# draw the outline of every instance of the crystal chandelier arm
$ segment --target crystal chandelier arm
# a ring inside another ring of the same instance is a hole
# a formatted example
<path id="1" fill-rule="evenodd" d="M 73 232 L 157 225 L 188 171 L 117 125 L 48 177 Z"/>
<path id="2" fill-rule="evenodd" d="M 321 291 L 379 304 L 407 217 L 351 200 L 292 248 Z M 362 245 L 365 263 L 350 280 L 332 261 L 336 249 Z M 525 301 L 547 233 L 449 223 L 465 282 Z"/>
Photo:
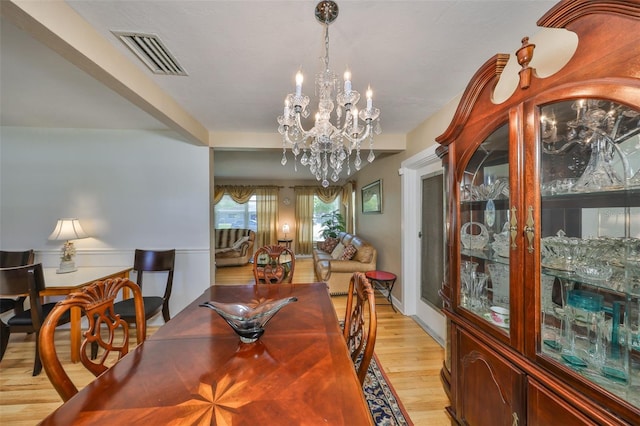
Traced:
<path id="1" fill-rule="evenodd" d="M 372 127 L 371 120 L 368 120 L 365 126 L 365 131 L 359 136 L 356 134 L 349 134 L 348 130 L 346 127 L 340 132 L 342 136 L 349 141 L 352 146 L 361 142 L 368 138 L 371 132 Z"/>
<path id="2" fill-rule="evenodd" d="M 301 114 L 297 107 L 296 106 L 296 111 L 294 116 L 295 124 L 296 127 L 301 135 L 301 140 L 303 141 L 313 136 L 314 131 L 315 127 L 310 130 L 310 131 L 305 130 L 301 122 Z"/>

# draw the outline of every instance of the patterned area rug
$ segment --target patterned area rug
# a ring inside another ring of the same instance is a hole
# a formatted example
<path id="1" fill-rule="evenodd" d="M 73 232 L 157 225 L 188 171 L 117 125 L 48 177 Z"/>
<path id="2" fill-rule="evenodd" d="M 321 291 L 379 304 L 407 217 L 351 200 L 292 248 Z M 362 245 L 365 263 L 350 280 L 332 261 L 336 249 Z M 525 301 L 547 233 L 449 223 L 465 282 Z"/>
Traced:
<path id="1" fill-rule="evenodd" d="M 395 392 L 381 367 L 376 355 L 374 354 L 369 367 L 363 388 L 367 402 L 373 418 L 376 425 L 413 425 L 404 407 Z"/>

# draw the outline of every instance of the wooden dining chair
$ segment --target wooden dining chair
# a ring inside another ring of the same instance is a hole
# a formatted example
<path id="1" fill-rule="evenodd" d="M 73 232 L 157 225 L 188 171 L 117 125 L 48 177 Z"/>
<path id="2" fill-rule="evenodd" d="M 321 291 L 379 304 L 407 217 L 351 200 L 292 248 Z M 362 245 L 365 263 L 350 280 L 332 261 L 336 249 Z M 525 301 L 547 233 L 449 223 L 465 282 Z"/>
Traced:
<path id="1" fill-rule="evenodd" d="M 143 290 L 143 278 L 144 272 L 167 272 L 167 277 L 163 296 L 143 296 L 145 312 L 145 319 L 147 320 L 162 312 L 163 318 L 166 323 L 170 320 L 169 304 L 172 288 L 174 274 L 175 254 L 175 249 L 161 251 L 136 249 L 135 251 L 133 268 L 137 273 L 136 283 Z M 130 299 L 115 302 L 115 312 L 121 316 L 121 318 L 131 324 L 136 321 L 134 301 Z"/>
<path id="2" fill-rule="evenodd" d="M 40 333 L 41 358 L 46 373 L 54 387 L 65 402 L 78 392 L 59 359 L 56 349 L 55 338 L 56 323 L 75 307 L 79 308 L 88 320 L 88 329 L 82 333 L 84 337 L 80 349 L 80 362 L 93 374 L 97 377 L 128 353 L 130 336 L 128 323 L 114 312 L 114 301 L 123 288 L 129 288 L 133 295 L 131 299 L 134 304 L 137 332 L 137 343 L 141 344 L 146 338 L 146 324 L 142 294 L 139 286 L 125 277 L 93 282 L 79 291 L 70 294 L 63 300 L 57 303 L 43 324 Z M 94 344 L 101 348 L 100 355 L 94 358 L 90 353 Z"/>
<path id="3" fill-rule="evenodd" d="M 19 251 L 0 251 L 0 268 L 5 268 L 29 265 L 34 263 L 34 251 L 30 249 L 31 250 Z M 15 299 L 11 298 L 0 298 L 0 314 L 14 309 L 15 314 L 19 314 L 23 312 L 24 302 L 26 298 L 24 295 Z"/>
<path id="4" fill-rule="evenodd" d="M 360 272 L 355 272 L 350 281 L 347 302 L 343 333 L 353 362 L 356 367 L 358 378 L 362 386 L 364 382 L 371 359 L 373 355 L 375 345 L 377 329 L 377 318 L 374 289 L 364 273 Z M 368 315 L 364 312 L 368 310 Z"/>
<path id="5" fill-rule="evenodd" d="M 267 245 L 257 249 L 253 258 L 253 271 L 256 284 L 267 284 L 292 283 L 295 267 L 295 256 L 293 252 L 290 248 L 279 245 Z"/>
<path id="6" fill-rule="evenodd" d="M 0 320 L 0 360 L 4 357 L 11 333 L 35 333 L 36 337 L 35 346 L 35 356 L 33 372 L 33 376 L 37 376 L 42 370 L 39 347 L 39 336 L 43 322 L 53 308 L 55 303 L 42 304 L 40 294 L 45 286 L 43 273 L 41 264 L 28 265 L 9 268 L 0 268 L 0 294 L 7 295 L 28 296 L 30 308 L 26 310 L 22 310 L 10 318 L 5 322 Z M 57 325 L 63 324 L 70 321 L 70 315 L 59 317 Z"/>

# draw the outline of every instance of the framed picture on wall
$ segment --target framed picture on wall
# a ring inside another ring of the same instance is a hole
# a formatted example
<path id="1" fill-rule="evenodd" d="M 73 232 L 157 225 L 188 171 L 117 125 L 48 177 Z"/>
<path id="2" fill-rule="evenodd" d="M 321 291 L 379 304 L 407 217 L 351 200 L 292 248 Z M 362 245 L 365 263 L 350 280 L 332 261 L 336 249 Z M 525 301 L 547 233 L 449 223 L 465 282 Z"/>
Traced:
<path id="1" fill-rule="evenodd" d="M 365 214 L 378 213 L 382 213 L 382 180 L 377 180 L 361 188 L 362 202 L 362 213 Z"/>

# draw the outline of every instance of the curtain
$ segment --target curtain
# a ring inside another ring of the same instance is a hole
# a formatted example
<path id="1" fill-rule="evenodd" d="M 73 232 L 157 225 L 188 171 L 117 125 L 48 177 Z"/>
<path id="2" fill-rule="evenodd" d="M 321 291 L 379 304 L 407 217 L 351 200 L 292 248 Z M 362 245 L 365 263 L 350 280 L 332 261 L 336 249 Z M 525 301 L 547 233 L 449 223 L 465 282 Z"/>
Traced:
<path id="1" fill-rule="evenodd" d="M 217 184 L 214 188 L 214 195 L 213 204 L 215 205 L 221 200 L 225 193 L 226 192 L 224 187 Z"/>
<path id="2" fill-rule="evenodd" d="M 352 181 L 348 181 L 342 188 L 341 199 L 341 212 L 345 220 L 346 232 L 351 233 L 355 233 L 355 227 L 354 220 L 355 214 L 353 202 L 354 183 Z"/>
<path id="3" fill-rule="evenodd" d="M 295 187 L 294 189 L 296 202 L 295 203 L 296 237 L 295 247 L 298 254 L 311 254 L 313 247 L 313 224 L 314 202 L 314 197 L 317 188 L 313 187 Z"/>
<path id="4" fill-rule="evenodd" d="M 277 226 L 278 220 L 278 199 L 279 187 L 273 186 L 266 187 L 255 187 L 256 199 L 257 221 L 257 233 L 256 237 L 257 247 L 276 244 L 278 232 Z"/>
<path id="5" fill-rule="evenodd" d="M 242 204 L 247 203 L 254 194 L 256 195 L 257 230 L 256 234 L 256 247 L 275 244 L 277 243 L 278 204 L 279 186 L 252 186 L 230 185 L 216 185 L 214 189 L 214 204 L 218 203 L 225 193 L 229 195 L 236 203 Z"/>
<path id="6" fill-rule="evenodd" d="M 249 200 L 254 193 L 256 193 L 256 186 L 249 186 L 231 185 L 229 186 L 224 186 L 225 190 L 236 203 L 243 204 L 249 201 Z"/>
<path id="7" fill-rule="evenodd" d="M 330 203 L 334 201 L 338 195 L 341 195 L 343 187 L 332 186 L 327 188 L 319 187 L 315 188 L 315 193 L 322 202 L 326 203 Z"/>

